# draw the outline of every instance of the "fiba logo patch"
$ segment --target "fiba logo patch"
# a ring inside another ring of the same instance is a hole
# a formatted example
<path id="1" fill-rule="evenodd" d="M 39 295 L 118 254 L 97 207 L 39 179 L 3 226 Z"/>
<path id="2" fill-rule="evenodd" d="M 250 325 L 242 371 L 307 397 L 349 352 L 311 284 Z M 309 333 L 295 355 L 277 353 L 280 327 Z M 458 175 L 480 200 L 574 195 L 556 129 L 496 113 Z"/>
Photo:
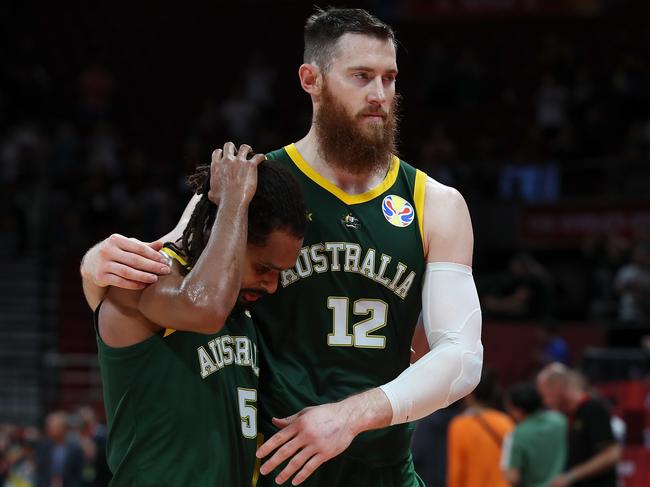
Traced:
<path id="1" fill-rule="evenodd" d="M 397 227 L 407 227 L 413 222 L 415 214 L 414 210 L 411 204 L 400 196 L 394 195 L 387 195 L 382 202 L 382 210 L 385 217 L 388 222 Z"/>

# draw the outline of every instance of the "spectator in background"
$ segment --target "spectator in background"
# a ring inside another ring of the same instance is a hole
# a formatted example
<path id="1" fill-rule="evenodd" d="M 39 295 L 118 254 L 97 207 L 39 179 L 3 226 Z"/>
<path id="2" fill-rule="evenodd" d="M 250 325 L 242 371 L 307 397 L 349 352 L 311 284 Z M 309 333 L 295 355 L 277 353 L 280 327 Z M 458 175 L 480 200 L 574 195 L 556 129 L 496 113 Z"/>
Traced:
<path id="1" fill-rule="evenodd" d="M 597 235 L 587 240 L 583 247 L 583 259 L 589 282 L 589 292 L 591 296 L 590 313 L 593 318 L 600 319 L 607 319 L 614 318 L 617 314 L 619 306 L 619 297 L 613 285 L 617 273 L 627 260 L 630 249 L 630 243 L 628 239 L 615 233 Z"/>
<path id="2" fill-rule="evenodd" d="M 551 73 L 546 73 L 543 77 L 537 95 L 537 126 L 542 129 L 546 142 L 552 143 L 561 130 L 567 122 L 567 110 L 570 97 L 569 89 L 565 86 Z"/>
<path id="3" fill-rule="evenodd" d="M 484 301 L 484 308 L 488 315 L 495 318 L 508 319 L 526 319 L 547 320 L 553 315 L 553 288 L 550 276 L 544 267 L 529 253 L 522 252 L 513 256 L 509 262 L 509 275 L 506 284 L 500 293 L 496 295 L 488 295 Z"/>
<path id="4" fill-rule="evenodd" d="M 62 411 L 56 411 L 49 414 L 46 419 L 45 430 L 46 437 L 37 445 L 37 487 L 80 487 L 82 482 L 83 452 L 77 443 L 68 439 L 68 415 Z"/>
<path id="5" fill-rule="evenodd" d="M 265 108 L 272 104 L 274 100 L 274 85 L 278 76 L 277 70 L 273 64 L 268 62 L 268 59 L 260 52 L 255 52 L 251 57 L 244 78 L 246 97 L 249 100 L 256 106 Z"/>
<path id="6" fill-rule="evenodd" d="M 104 487 L 108 485 L 112 477 L 110 470 L 107 463 L 106 451 L 107 431 L 106 426 L 98 421 L 95 411 L 92 407 L 86 405 L 81 407 L 77 410 L 77 414 L 80 420 L 79 441 L 84 453 L 85 464 L 84 467 L 84 485 L 90 487 Z"/>
<path id="7" fill-rule="evenodd" d="M 229 137 L 235 140 L 252 140 L 257 129 L 256 124 L 259 119 L 258 107 L 254 101 L 247 97 L 245 87 L 240 83 L 233 85 L 228 96 L 220 104 L 219 113 L 223 126 L 227 129 Z"/>
<path id="8" fill-rule="evenodd" d="M 35 469 L 33 445 L 37 433 L 35 429 L 29 428 L 21 429 L 15 426 L 8 424 L 0 424 L 0 486 L 9 487 L 33 487 L 35 480 Z"/>
<path id="9" fill-rule="evenodd" d="M 546 406 L 564 413 L 569 418 L 568 455 L 565 471 L 553 480 L 551 487 L 579 486 L 588 487 L 616 487 L 616 465 L 621 457 L 621 446 L 614 441 L 609 412 L 602 401 L 588 394 L 582 377 L 576 372 L 559 363 L 552 363 L 542 369 L 537 378 L 537 386 Z"/>
<path id="10" fill-rule="evenodd" d="M 534 384 L 530 383 L 522 383 L 512 387 L 506 399 L 506 408 L 517 424 L 513 433 L 507 437 L 504 445 L 502 463 L 505 478 L 512 486 L 529 487 L 546 487 L 563 471 L 566 459 L 566 444 L 567 422 L 564 416 L 557 412 L 543 409 L 542 400 Z"/>
<path id="11" fill-rule="evenodd" d="M 452 419 L 462 412 L 462 405 L 460 400 L 445 408 L 437 411 L 419 421 L 413 438 L 412 451 L 416 470 L 427 487 L 445 487 L 447 483 L 447 464 L 448 460 L 447 449 L 447 440 L 449 425 Z"/>
<path id="12" fill-rule="evenodd" d="M 617 274 L 615 280 L 615 286 L 620 295 L 619 319 L 624 322 L 629 323 L 646 323 L 650 322 L 650 244 L 645 243 L 641 243 L 636 245 L 632 254 L 631 262 L 620 269 Z"/>
<path id="13" fill-rule="evenodd" d="M 83 124 L 91 124 L 108 119 L 112 103 L 112 98 L 116 88 L 113 74 L 105 67 L 100 63 L 95 63 L 86 67 L 81 73 L 78 80 L 80 119 Z"/>
<path id="14" fill-rule="evenodd" d="M 535 371 L 548 364 L 554 362 L 559 362 L 566 365 L 569 365 L 569 350 L 567 342 L 559 333 L 558 324 L 548 324 L 538 329 L 539 339 L 538 349 L 533 352 L 533 358 L 536 363 Z"/>
<path id="15" fill-rule="evenodd" d="M 500 464 L 503 441 L 514 425 L 511 419 L 505 414 L 493 408 L 497 395 L 495 375 L 490 371 L 484 371 L 481 381 L 474 391 L 463 399 L 466 409 L 464 413 L 454 418 L 449 424 L 447 487 L 504 487 L 509 486 L 502 474 Z"/>

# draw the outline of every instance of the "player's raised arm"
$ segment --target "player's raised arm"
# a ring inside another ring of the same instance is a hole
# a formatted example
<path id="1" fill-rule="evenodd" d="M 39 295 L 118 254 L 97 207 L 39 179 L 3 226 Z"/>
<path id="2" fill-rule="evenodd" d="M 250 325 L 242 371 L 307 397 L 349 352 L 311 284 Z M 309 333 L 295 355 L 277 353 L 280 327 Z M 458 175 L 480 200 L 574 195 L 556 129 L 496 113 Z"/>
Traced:
<path id="1" fill-rule="evenodd" d="M 216 333 L 222 327 L 235 305 L 241 286 L 247 243 L 248 207 L 255 192 L 257 181 L 257 165 L 265 158 L 261 153 L 249 159 L 250 147 L 242 146 L 236 155 L 233 144 L 229 143 L 224 146 L 222 159 L 220 150 L 214 155 L 211 168 L 212 196 L 220 202 L 210 229 L 204 228 L 207 213 L 214 205 L 205 193 L 194 212 L 187 232 L 183 235 L 184 253 L 194 257 L 189 257 L 191 268 L 189 272 L 175 260 L 172 265 L 172 272 L 141 291 L 111 288 L 101 314 L 128 313 L 129 309 L 136 310 L 147 320 L 161 327 L 172 326 L 176 329 L 204 333 Z M 119 326 L 119 320 L 107 320 Z M 111 330 L 102 330 L 105 336 Z M 208 231 L 207 244 L 204 240 Z"/>
<path id="2" fill-rule="evenodd" d="M 236 155 L 233 143 L 227 143 L 224 147 L 222 157 L 213 158 L 210 181 L 211 199 L 220 202 L 207 244 L 188 274 L 181 278 L 161 278 L 157 283 L 146 288 L 141 294 L 138 309 L 147 319 L 163 326 L 171 321 L 177 329 L 207 333 L 215 333 L 222 327 L 237 301 L 242 281 L 247 244 L 248 206 L 255 193 L 257 182 L 257 167 L 266 157 L 259 153 L 249 159 L 251 148 L 243 144 Z M 200 239 L 204 238 L 205 228 L 196 228 L 185 252 L 191 253 L 192 246 L 200 247 Z M 215 204 L 205 197 L 204 204 L 209 205 Z"/>

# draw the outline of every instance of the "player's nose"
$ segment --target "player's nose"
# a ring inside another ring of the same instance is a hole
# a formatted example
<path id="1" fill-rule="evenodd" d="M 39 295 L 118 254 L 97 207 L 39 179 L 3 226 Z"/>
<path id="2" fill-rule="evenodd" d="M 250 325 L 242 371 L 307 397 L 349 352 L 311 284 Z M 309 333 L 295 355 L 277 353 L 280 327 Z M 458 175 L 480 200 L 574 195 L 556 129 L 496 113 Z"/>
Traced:
<path id="1" fill-rule="evenodd" d="M 368 102 L 381 105 L 386 102 L 386 96 L 385 91 L 383 85 L 382 79 L 379 75 L 370 84 L 370 90 L 368 94 Z"/>

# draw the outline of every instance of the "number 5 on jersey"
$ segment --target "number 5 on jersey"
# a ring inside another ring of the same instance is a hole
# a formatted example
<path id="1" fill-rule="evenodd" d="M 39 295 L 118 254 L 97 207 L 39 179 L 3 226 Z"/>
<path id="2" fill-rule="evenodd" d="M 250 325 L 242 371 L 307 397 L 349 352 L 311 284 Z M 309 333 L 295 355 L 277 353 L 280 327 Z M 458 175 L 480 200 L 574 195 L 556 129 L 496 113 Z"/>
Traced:
<path id="1" fill-rule="evenodd" d="M 345 297 L 329 297 L 327 301 L 327 307 L 333 311 L 333 333 L 328 334 L 328 346 L 338 346 L 364 348 L 385 348 L 386 342 L 386 337 L 382 335 L 371 335 L 371 333 L 385 326 L 387 322 L 388 305 L 384 301 L 373 299 L 360 299 L 353 302 L 352 313 L 357 316 L 370 316 L 365 319 L 354 324 L 352 330 L 352 334 L 349 333 L 349 299 Z"/>
<path id="2" fill-rule="evenodd" d="M 257 410 L 254 405 L 257 400 L 257 391 L 254 389 L 250 389 L 238 387 L 238 402 L 241 421 L 241 426 L 242 434 L 245 438 L 254 439 L 257 437 Z"/>

